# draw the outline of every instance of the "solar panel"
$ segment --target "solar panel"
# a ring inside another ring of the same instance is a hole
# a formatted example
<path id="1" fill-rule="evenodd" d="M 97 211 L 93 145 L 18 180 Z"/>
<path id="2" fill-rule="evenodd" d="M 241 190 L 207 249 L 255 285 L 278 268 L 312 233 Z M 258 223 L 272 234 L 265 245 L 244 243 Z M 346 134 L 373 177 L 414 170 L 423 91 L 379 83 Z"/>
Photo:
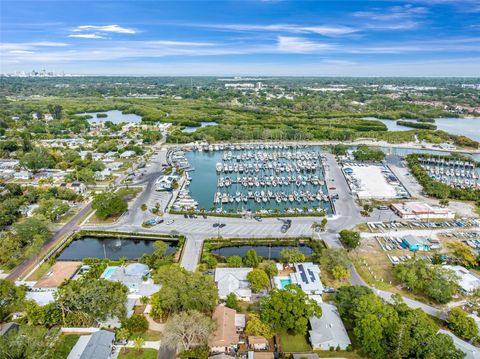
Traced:
<path id="1" fill-rule="evenodd" d="M 306 275 L 305 270 L 302 264 L 299 264 L 298 267 L 300 271 L 300 275 L 302 279 L 305 283 L 308 283 L 308 279 Z"/>

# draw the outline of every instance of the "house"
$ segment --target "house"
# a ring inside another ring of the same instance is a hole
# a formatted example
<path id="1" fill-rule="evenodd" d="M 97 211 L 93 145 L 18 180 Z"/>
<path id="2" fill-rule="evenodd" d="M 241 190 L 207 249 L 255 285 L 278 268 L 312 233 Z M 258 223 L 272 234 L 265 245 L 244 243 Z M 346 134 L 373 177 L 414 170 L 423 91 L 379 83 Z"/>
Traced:
<path id="1" fill-rule="evenodd" d="M 29 171 L 17 171 L 19 172 L 14 172 L 13 175 L 14 178 L 20 180 L 28 180 L 32 177 L 32 173 Z"/>
<path id="2" fill-rule="evenodd" d="M 67 359 L 108 359 L 112 358 L 112 349 L 115 336 L 114 333 L 104 330 L 100 330 L 90 335 L 80 336 L 80 337 L 68 356 Z"/>
<path id="3" fill-rule="evenodd" d="M 208 359 L 233 359 L 234 357 L 235 356 L 231 356 L 224 353 L 218 353 L 220 354 L 216 354 L 208 357 Z"/>
<path id="4" fill-rule="evenodd" d="M 155 282 L 149 277 L 150 270 L 147 265 L 140 263 L 132 263 L 126 266 L 108 266 L 100 277 L 107 280 L 119 282 L 129 288 L 130 297 L 135 297 L 150 296 L 160 290 L 161 286 L 153 283 Z"/>
<path id="5" fill-rule="evenodd" d="M 116 161 L 106 164 L 106 168 L 110 169 L 111 171 L 115 171 L 120 170 L 123 165 L 123 163 L 121 162 Z"/>
<path id="6" fill-rule="evenodd" d="M 298 354 L 293 354 L 293 358 L 291 359 L 319 359 L 319 358 L 318 354 L 312 353 L 299 353 L 301 354 L 296 353 Z"/>
<path id="7" fill-rule="evenodd" d="M 159 177 L 155 183 L 155 190 L 158 191 L 167 191 L 172 190 L 172 184 L 179 181 L 180 177 L 176 175 L 165 175 L 160 177 Z"/>
<path id="8" fill-rule="evenodd" d="M 87 188 L 83 183 L 77 182 L 73 182 L 69 183 L 63 183 L 59 186 L 67 188 L 72 190 L 78 194 L 82 194 L 86 192 Z"/>
<path id="9" fill-rule="evenodd" d="M 102 181 L 108 179 L 111 175 L 111 170 L 107 168 L 103 169 L 105 170 L 95 172 L 94 175 L 95 179 L 98 180 Z"/>
<path id="10" fill-rule="evenodd" d="M 473 274 L 467 269 L 459 265 L 444 265 L 443 267 L 454 271 L 459 278 L 459 287 L 463 293 L 467 294 L 480 287 L 480 278 Z"/>
<path id="11" fill-rule="evenodd" d="M 247 274 L 253 270 L 253 268 L 217 268 L 215 271 L 215 281 L 217 285 L 219 292 L 219 298 L 225 300 L 230 293 L 234 293 L 238 299 L 245 301 L 250 301 L 252 294 L 249 281 L 247 279 Z"/>
<path id="12" fill-rule="evenodd" d="M 247 359 L 274 359 L 275 357 L 273 352 L 259 352 L 249 351 L 247 354 Z"/>
<path id="13" fill-rule="evenodd" d="M 235 316 L 235 324 L 237 332 L 243 332 L 244 328 L 245 330 L 246 322 L 246 318 L 245 314 L 237 313 Z"/>
<path id="14" fill-rule="evenodd" d="M 312 262 L 305 262 L 301 263 L 294 263 L 295 271 L 290 276 L 292 283 L 297 284 L 305 293 L 313 295 L 314 294 L 323 294 L 324 287 L 320 279 L 320 267 Z"/>
<path id="15" fill-rule="evenodd" d="M 209 339 L 208 342 L 211 352 L 216 353 L 229 352 L 237 348 L 239 341 L 239 336 L 236 329 L 235 320 L 236 311 L 227 307 L 221 305 L 216 307 L 214 312 L 212 318 L 217 324 L 216 329 Z"/>
<path id="16" fill-rule="evenodd" d="M 135 156 L 136 154 L 135 152 L 131 150 L 127 150 L 120 154 L 120 158 L 129 158 Z"/>
<path id="17" fill-rule="evenodd" d="M 402 238 L 402 240 L 403 245 L 405 245 L 409 250 L 414 251 L 429 251 L 431 248 L 431 243 L 426 238 L 420 237 L 413 235 L 408 235 Z"/>
<path id="18" fill-rule="evenodd" d="M 335 306 L 327 303 L 321 303 L 320 305 L 322 309 L 322 315 L 320 318 L 311 316 L 310 321 L 311 330 L 309 332 L 310 341 L 313 349 L 328 350 L 332 347 L 334 348 L 339 347 L 344 350 L 351 344 L 349 337 L 342 321 Z"/>
<path id="19" fill-rule="evenodd" d="M 254 350 L 256 351 L 267 350 L 269 345 L 268 341 L 265 337 L 261 336 L 248 336 L 247 340 L 248 342 L 249 348 Z"/>
<path id="20" fill-rule="evenodd" d="M 390 206 L 393 212 L 401 218 L 406 219 L 413 219 L 417 218 L 422 219 L 452 219 L 455 217 L 455 213 L 446 208 L 431 206 L 425 203 L 421 202 L 407 202 L 403 203 L 395 203 Z"/>

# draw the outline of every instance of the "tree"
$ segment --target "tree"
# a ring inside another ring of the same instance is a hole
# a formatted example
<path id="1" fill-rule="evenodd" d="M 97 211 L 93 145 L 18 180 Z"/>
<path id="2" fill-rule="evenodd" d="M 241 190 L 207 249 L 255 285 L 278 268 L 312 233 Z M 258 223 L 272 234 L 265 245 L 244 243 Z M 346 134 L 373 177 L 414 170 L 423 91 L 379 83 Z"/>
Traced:
<path id="1" fill-rule="evenodd" d="M 133 346 L 137 353 L 138 354 L 140 354 L 143 350 L 143 346 L 145 341 L 144 338 L 140 337 L 135 337 L 133 341 Z"/>
<path id="2" fill-rule="evenodd" d="M 426 358 L 453 359 L 463 359 L 466 355 L 459 349 L 457 349 L 453 341 L 452 337 L 446 334 L 439 333 L 424 339 L 425 344 L 423 346 L 419 346 L 417 353 L 425 353 L 423 357 Z"/>
<path id="3" fill-rule="evenodd" d="M 304 334 L 307 332 L 309 319 L 312 316 L 320 317 L 322 313 L 320 308 L 317 302 L 310 298 L 297 285 L 287 285 L 285 289 L 273 289 L 268 297 L 262 298 L 260 302 L 261 310 L 261 319 L 265 322 L 270 323 L 275 331 L 284 330 L 289 331 L 295 334 Z"/>
<path id="4" fill-rule="evenodd" d="M 33 217 L 26 218 L 23 222 L 15 224 L 14 227 L 15 232 L 22 244 L 23 245 L 29 244 L 33 242 L 37 237 L 43 243 L 50 235 L 50 233 L 47 222 L 43 219 L 39 217 Z"/>
<path id="5" fill-rule="evenodd" d="M 444 304 L 450 301 L 458 288 L 458 278 L 455 273 L 451 270 L 438 265 L 432 265 L 421 259 L 412 258 L 395 266 L 394 271 L 395 277 L 404 283 L 411 290 L 423 293 L 428 297 L 439 303 Z"/>
<path id="6" fill-rule="evenodd" d="M 269 277 L 271 278 L 277 275 L 278 273 L 278 269 L 275 261 L 271 260 L 263 260 L 259 265 L 259 269 L 261 269 L 266 272 Z"/>
<path id="7" fill-rule="evenodd" d="M 239 256 L 232 256 L 227 258 L 227 263 L 228 267 L 234 268 L 238 268 L 243 266 L 242 258 Z"/>
<path id="8" fill-rule="evenodd" d="M 305 261 L 305 255 L 297 248 L 284 248 L 280 253 L 281 259 L 282 259 L 284 263 L 296 263 Z"/>
<path id="9" fill-rule="evenodd" d="M 347 230 L 343 230 L 339 232 L 341 243 L 348 249 L 354 249 L 358 247 L 360 243 L 360 235 L 358 232 Z"/>
<path id="10" fill-rule="evenodd" d="M 349 269 L 350 263 L 346 250 L 339 248 L 327 248 L 322 251 L 320 257 L 320 264 L 323 270 L 325 270 L 331 273 L 335 267 L 341 267 L 345 269 Z"/>
<path id="11" fill-rule="evenodd" d="M 261 257 L 258 256 L 255 250 L 256 249 L 252 249 L 248 250 L 243 260 L 245 266 L 250 267 L 256 268 L 259 264 L 261 261 Z"/>
<path id="12" fill-rule="evenodd" d="M 335 279 L 341 281 L 343 281 L 349 278 L 350 274 L 350 271 L 344 267 L 340 266 L 337 266 L 332 269 L 332 274 Z"/>
<path id="13" fill-rule="evenodd" d="M 473 251 L 470 247 L 461 242 L 452 242 L 447 244 L 447 247 L 453 256 L 454 256 L 457 263 L 467 268 L 477 267 L 477 257 Z"/>
<path id="14" fill-rule="evenodd" d="M 102 279 L 83 279 L 79 280 L 69 280 L 63 283 L 55 294 L 55 299 L 61 311 L 63 325 L 72 325 L 87 326 L 91 324 L 94 320 L 101 321 L 111 317 L 125 318 L 126 312 L 125 304 L 127 299 L 127 288 L 123 284 Z"/>
<path id="15" fill-rule="evenodd" d="M 447 199 L 441 199 L 439 202 L 440 206 L 445 207 L 447 207 L 449 204 L 449 200 Z"/>
<path id="16" fill-rule="evenodd" d="M 0 321 L 4 320 L 5 318 L 13 312 L 22 309 L 24 302 L 26 292 L 25 287 L 18 287 L 12 282 L 4 279 L 0 279 Z"/>
<path id="17" fill-rule="evenodd" d="M 321 231 L 325 231 L 326 227 L 326 226 L 328 223 L 328 222 L 327 218 L 323 218 L 320 224 L 320 229 Z"/>
<path id="18" fill-rule="evenodd" d="M 169 315 L 183 311 L 196 310 L 203 312 L 208 312 L 213 310 L 217 304 L 218 300 L 218 290 L 212 277 L 204 276 L 200 273 L 186 271 L 186 270 L 177 266 L 168 266 L 159 270 L 155 277 L 156 280 L 161 283 L 162 287 L 152 298 L 152 309 L 157 317 L 168 317 Z"/>
<path id="19" fill-rule="evenodd" d="M 123 342 L 127 340 L 130 336 L 130 332 L 125 328 L 118 328 L 115 333 L 115 336 L 118 341 L 122 341 Z M 123 345 L 123 352 L 125 352 L 125 345 Z"/>
<path id="20" fill-rule="evenodd" d="M 51 198 L 52 199 L 47 199 L 39 201 L 39 207 L 35 209 L 35 213 L 41 214 L 46 218 L 53 222 L 57 220 L 61 216 L 67 212 L 70 208 L 68 204 L 63 201 L 59 199 Z"/>
<path id="21" fill-rule="evenodd" d="M 229 293 L 226 298 L 226 307 L 236 310 L 237 312 L 240 311 L 239 301 L 236 295 L 232 292 L 233 293 Z"/>
<path id="22" fill-rule="evenodd" d="M 128 210 L 128 205 L 126 201 L 122 197 L 122 196 L 116 193 L 105 192 L 95 195 L 95 196 L 92 202 L 92 208 L 96 210 L 96 214 L 98 218 L 104 219 L 111 216 L 119 215 L 123 213 Z"/>
<path id="23" fill-rule="evenodd" d="M 144 202 L 140 207 L 142 211 L 146 211 L 147 210 L 147 206 Z"/>
<path id="24" fill-rule="evenodd" d="M 458 336 L 466 340 L 470 340 L 478 334 L 478 328 L 475 321 L 472 317 L 469 317 L 465 311 L 458 307 L 454 307 L 456 308 L 451 309 L 448 315 L 447 320 L 448 327 Z"/>
<path id="25" fill-rule="evenodd" d="M 268 339 L 272 338 L 273 334 L 271 326 L 267 323 L 263 322 L 260 318 L 258 314 L 250 314 L 246 325 L 245 332 L 248 335 L 258 336 L 262 336 Z"/>
<path id="26" fill-rule="evenodd" d="M 122 327 L 123 327 L 128 330 L 129 333 L 134 334 L 141 334 L 145 333 L 148 329 L 149 328 L 149 324 L 145 316 L 141 314 L 134 314 L 128 318 L 127 318 L 122 321 Z"/>
<path id="27" fill-rule="evenodd" d="M 265 271 L 264 271 L 260 269 L 256 268 L 247 274 L 247 280 L 250 282 L 252 291 L 254 292 L 258 292 L 268 287 L 270 283 L 270 282 L 269 278 Z"/>
<path id="28" fill-rule="evenodd" d="M 171 263 L 171 258 L 166 256 L 167 248 L 168 250 L 168 245 L 164 242 L 159 240 L 154 242 L 153 245 L 154 251 L 150 255 L 144 254 L 142 257 L 142 262 L 147 264 L 151 268 L 158 268 L 163 265 Z"/>
<path id="29" fill-rule="evenodd" d="M 25 168 L 34 171 L 32 172 L 37 172 L 41 169 L 48 168 L 54 168 L 56 163 L 54 159 L 46 149 L 42 147 L 35 147 L 32 151 L 25 154 L 20 158 L 20 165 Z"/>
<path id="30" fill-rule="evenodd" d="M 480 288 L 475 288 L 474 290 L 469 293 L 468 294 L 466 298 L 468 305 L 470 305 L 474 311 L 476 311 L 478 314 L 480 311 Z"/>
<path id="31" fill-rule="evenodd" d="M 199 346 L 206 345 L 208 338 L 215 328 L 215 323 L 211 318 L 206 316 L 198 311 L 193 310 L 175 314 L 167 320 L 162 337 L 162 344 L 174 350 L 190 350 L 194 345 Z"/>
<path id="32" fill-rule="evenodd" d="M 0 358 L 11 359 L 28 359 L 50 357 L 49 354 L 50 349 L 49 345 L 54 339 L 49 334 L 47 330 L 41 327 L 33 327 L 22 325 L 18 331 L 12 330 L 3 336 L 0 336 Z"/>
<path id="33" fill-rule="evenodd" d="M 385 153 L 380 149 L 369 147 L 365 145 L 359 145 L 358 147 L 357 145 L 357 150 L 353 152 L 353 155 L 357 161 L 382 161 L 385 157 Z"/>

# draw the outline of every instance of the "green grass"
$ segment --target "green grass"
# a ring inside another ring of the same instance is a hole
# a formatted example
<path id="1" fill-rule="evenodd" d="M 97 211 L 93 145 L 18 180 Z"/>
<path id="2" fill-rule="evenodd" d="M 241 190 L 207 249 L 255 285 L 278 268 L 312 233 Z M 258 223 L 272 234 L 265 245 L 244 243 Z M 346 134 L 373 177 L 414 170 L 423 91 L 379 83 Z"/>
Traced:
<path id="1" fill-rule="evenodd" d="M 141 337 L 146 341 L 156 341 L 160 340 L 161 334 L 161 332 L 150 330 L 148 330 L 148 331 L 140 335 L 136 334 L 132 334 L 130 338 L 132 341 L 134 338 Z"/>
<path id="2" fill-rule="evenodd" d="M 295 335 L 283 332 L 277 334 L 280 341 L 280 347 L 283 352 L 308 352 L 312 350 L 312 348 L 308 342 L 305 336 L 300 334 Z"/>
<path id="3" fill-rule="evenodd" d="M 80 336 L 81 335 L 77 335 L 73 334 L 71 335 L 62 335 L 59 337 L 59 341 L 56 343 L 55 348 L 53 353 L 53 357 L 57 359 L 66 359 L 74 346 L 77 342 Z"/>
<path id="4" fill-rule="evenodd" d="M 315 351 L 319 356 L 321 358 L 340 358 L 357 359 L 361 359 L 366 358 L 357 353 L 353 351 L 354 352 L 342 351 Z"/>
<path id="5" fill-rule="evenodd" d="M 136 350 L 132 348 L 126 348 L 126 353 L 123 353 L 123 347 L 120 351 L 120 356 L 119 354 L 118 358 L 130 359 L 134 358 L 143 359 L 156 359 L 158 354 L 158 351 L 154 349 L 143 349 L 138 355 Z"/>

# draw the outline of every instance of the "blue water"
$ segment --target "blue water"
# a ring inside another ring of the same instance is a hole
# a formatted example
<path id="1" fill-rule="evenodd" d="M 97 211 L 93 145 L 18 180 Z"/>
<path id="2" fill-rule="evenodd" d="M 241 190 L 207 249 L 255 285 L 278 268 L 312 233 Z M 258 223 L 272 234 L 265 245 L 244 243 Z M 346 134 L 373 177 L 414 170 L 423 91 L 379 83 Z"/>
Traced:
<path id="1" fill-rule="evenodd" d="M 97 238 L 93 237 L 84 237 L 73 241 L 59 255 L 56 260 L 71 261 L 80 261 L 86 258 L 95 258 L 117 260 L 124 257 L 129 260 L 138 259 L 144 254 L 151 254 L 154 250 L 153 246 L 154 240 L 136 239 Z M 176 242 L 165 242 L 168 246 L 166 253 L 168 256 L 176 251 Z"/>
<path id="2" fill-rule="evenodd" d="M 200 128 L 210 126 L 216 126 L 219 124 L 215 122 L 201 122 L 199 127 L 189 127 L 191 126 L 185 127 L 182 131 L 182 132 L 187 133 L 192 133 L 196 131 Z"/>
<path id="3" fill-rule="evenodd" d="M 112 276 L 118 267 L 114 266 L 109 266 L 111 267 L 107 267 L 103 273 L 102 272 L 101 278 L 108 279 Z"/>
<path id="4" fill-rule="evenodd" d="M 292 282 L 290 278 L 286 279 L 280 279 L 280 283 L 281 289 L 283 289 L 288 285 L 292 284 Z"/>
<path id="5" fill-rule="evenodd" d="M 112 110 L 104 112 L 99 112 L 79 113 L 74 115 L 82 116 L 89 115 L 94 117 L 88 120 L 91 123 L 99 123 L 103 122 L 110 121 L 115 124 L 122 123 L 137 123 L 141 122 L 141 117 L 135 114 L 125 114 L 118 110 Z M 107 114 L 107 117 L 99 118 L 95 116 L 100 113 L 103 114 Z"/>
<path id="6" fill-rule="evenodd" d="M 195 170 L 189 173 L 192 178 L 189 188 L 191 196 L 198 202 L 198 208 L 209 210 L 220 208 L 225 211 L 238 211 L 249 210 L 253 211 L 262 210 L 277 210 L 283 213 L 286 209 L 293 208 L 324 208 L 328 214 L 332 213 L 331 203 L 322 201 L 306 202 L 287 202 L 277 203 L 274 199 L 264 203 L 258 203 L 251 199 L 246 203 L 242 202 L 238 203 L 237 202 L 224 204 L 220 203 L 214 204 L 214 198 L 217 191 L 217 183 L 219 178 L 229 176 L 233 178 L 245 176 L 256 176 L 260 177 L 268 175 L 276 175 L 273 172 L 261 171 L 257 174 L 238 174 L 234 173 L 228 174 L 217 174 L 216 169 L 216 162 L 222 162 L 224 151 L 198 151 L 194 152 L 188 152 L 186 156 L 190 164 Z M 327 185 L 318 186 L 314 186 L 310 184 L 300 187 L 293 186 L 271 187 L 256 187 L 246 188 L 237 183 L 229 187 L 218 188 L 219 192 L 227 192 L 231 195 L 235 195 L 238 192 L 245 194 L 249 191 L 266 191 L 270 190 L 273 192 L 283 191 L 288 194 L 294 191 L 309 191 L 315 193 L 320 190 L 325 194 L 328 194 Z M 319 167 L 316 172 L 309 172 L 308 175 L 317 175 L 322 181 L 324 178 L 323 169 Z M 311 146 L 305 149 L 300 149 L 297 151 L 321 151 L 319 146 Z M 289 176 L 288 172 L 278 174 L 278 176 Z M 232 151 L 234 155 L 240 154 L 244 151 Z M 261 150 L 264 152 L 276 151 L 274 150 Z"/>

